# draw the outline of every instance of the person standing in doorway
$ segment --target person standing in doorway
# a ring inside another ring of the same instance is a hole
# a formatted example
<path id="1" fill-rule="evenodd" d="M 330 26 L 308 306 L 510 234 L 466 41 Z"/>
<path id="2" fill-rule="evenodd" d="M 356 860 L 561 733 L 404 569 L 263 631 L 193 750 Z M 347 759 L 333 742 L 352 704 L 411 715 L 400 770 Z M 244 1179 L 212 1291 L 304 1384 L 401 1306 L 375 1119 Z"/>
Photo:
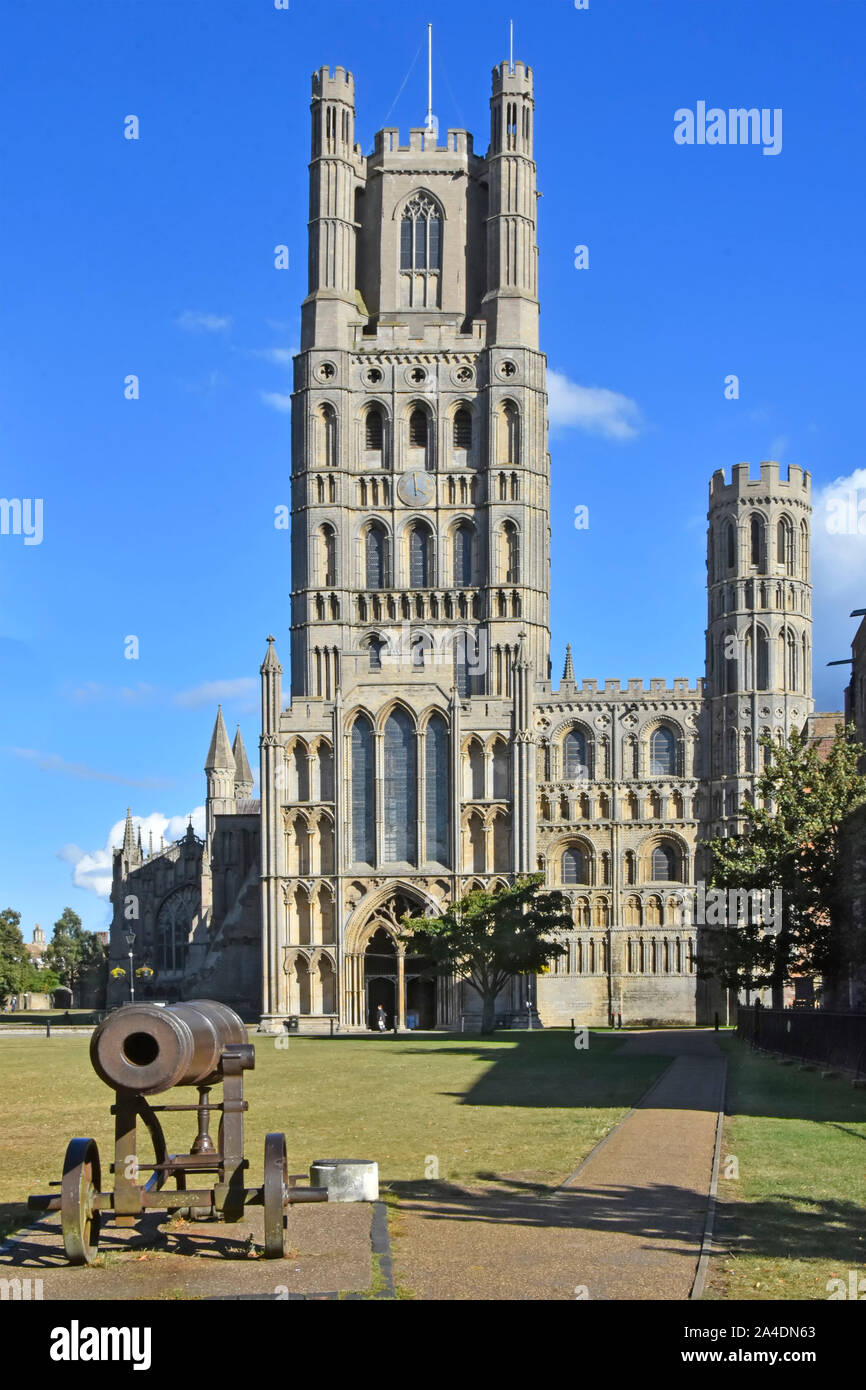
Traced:
<path id="1" fill-rule="evenodd" d="M 387 1019 L 383 1005 L 380 1003 L 377 1007 L 376 1022 L 376 1026 L 380 1032 L 385 1032 L 387 1028 Z"/>

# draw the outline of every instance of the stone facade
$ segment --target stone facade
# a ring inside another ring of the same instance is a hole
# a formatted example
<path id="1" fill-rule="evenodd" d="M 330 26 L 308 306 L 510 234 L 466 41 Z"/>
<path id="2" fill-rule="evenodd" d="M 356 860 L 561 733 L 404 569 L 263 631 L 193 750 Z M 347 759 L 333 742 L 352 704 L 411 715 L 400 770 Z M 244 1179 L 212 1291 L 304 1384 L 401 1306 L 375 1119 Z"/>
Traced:
<path id="1" fill-rule="evenodd" d="M 120 957 L 125 912 L 141 912 L 144 943 L 161 966 L 152 991 L 212 994 L 258 1015 L 265 1030 L 297 1017 L 303 1031 L 364 1030 L 381 1002 L 397 1026 L 456 1027 L 479 1006 L 464 986 L 426 977 L 424 959 L 397 939 L 402 912 L 431 913 L 471 885 L 493 886 L 538 869 L 574 903 L 567 955 L 536 981 L 516 981 L 500 1002 L 503 1017 L 551 1024 L 710 1020 L 726 1002 L 694 973 L 699 941 L 689 891 L 702 874 L 699 840 L 736 829 L 739 798 L 754 786 L 762 730 L 784 737 L 810 713 L 809 474 L 765 462 L 754 480 L 746 463 L 712 477 L 709 512 L 707 670 L 705 681 L 575 681 L 570 648 L 560 684 L 552 685 L 549 652 L 549 479 L 545 356 L 539 351 L 533 72 L 517 61 L 493 69 L 489 152 L 477 156 L 469 133 L 379 132 L 369 157 L 354 142 L 354 83 L 347 71 L 323 69 L 313 77 L 308 284 L 293 390 L 291 661 L 288 704 L 274 638 L 262 663 L 261 801 L 218 716 L 207 764 L 207 831 L 146 858 L 135 845 L 131 820 L 115 862 L 113 954 Z"/>

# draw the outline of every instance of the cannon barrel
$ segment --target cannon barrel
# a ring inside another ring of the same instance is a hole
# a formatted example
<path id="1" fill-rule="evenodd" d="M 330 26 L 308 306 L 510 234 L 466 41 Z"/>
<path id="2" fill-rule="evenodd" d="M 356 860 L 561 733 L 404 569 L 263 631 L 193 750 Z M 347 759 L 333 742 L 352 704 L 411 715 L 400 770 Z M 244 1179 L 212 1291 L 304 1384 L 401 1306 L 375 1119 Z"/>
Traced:
<path id="1" fill-rule="evenodd" d="M 119 1090 L 133 1091 L 143 1095 L 160 1093 L 178 1085 L 207 1085 L 222 1078 L 221 1064 L 223 1051 L 228 1045 L 247 1044 L 247 1032 L 242 1020 L 230 1007 L 212 1000 L 196 1000 L 164 1007 L 147 1003 L 123 1005 L 102 1022 L 92 1035 L 90 1052 L 93 1069 L 107 1085 Z M 245 1065 L 252 1066 L 252 1058 Z"/>

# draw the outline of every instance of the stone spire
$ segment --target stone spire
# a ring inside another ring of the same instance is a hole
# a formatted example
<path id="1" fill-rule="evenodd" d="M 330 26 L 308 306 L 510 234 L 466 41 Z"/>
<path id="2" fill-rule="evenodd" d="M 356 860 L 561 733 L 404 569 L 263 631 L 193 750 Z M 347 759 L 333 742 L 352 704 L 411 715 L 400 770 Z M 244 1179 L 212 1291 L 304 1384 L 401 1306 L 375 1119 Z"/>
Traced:
<path id="1" fill-rule="evenodd" d="M 573 666 L 571 645 L 567 643 L 566 651 L 566 655 L 564 668 L 562 676 L 562 681 L 574 683 L 575 679 Z"/>
<path id="2" fill-rule="evenodd" d="M 122 853 L 125 859 L 129 859 L 133 857 L 135 853 L 135 832 L 130 808 L 128 806 L 127 810 L 122 849 Z"/>
<path id="3" fill-rule="evenodd" d="M 238 724 L 232 748 L 235 764 L 235 785 L 236 795 L 243 797 L 251 796 L 253 788 L 253 776 L 246 753 L 239 725 Z"/>
<path id="4" fill-rule="evenodd" d="M 228 738 L 220 704 L 204 769 L 207 773 L 215 770 L 235 772 L 235 760 Z"/>
<path id="5" fill-rule="evenodd" d="M 138 839 L 136 843 L 136 835 L 130 808 L 127 809 L 123 843 L 121 853 L 124 875 L 141 864 L 142 858 L 140 829 L 138 835 Z"/>

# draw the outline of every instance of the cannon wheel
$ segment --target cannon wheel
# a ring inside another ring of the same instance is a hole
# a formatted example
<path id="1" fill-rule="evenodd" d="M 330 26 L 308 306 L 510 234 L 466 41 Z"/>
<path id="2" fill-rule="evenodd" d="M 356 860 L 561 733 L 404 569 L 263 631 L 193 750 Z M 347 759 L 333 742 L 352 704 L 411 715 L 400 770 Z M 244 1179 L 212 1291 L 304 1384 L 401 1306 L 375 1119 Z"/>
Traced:
<path id="1" fill-rule="evenodd" d="M 73 1138 L 67 1147 L 61 1184 L 61 1222 L 65 1251 L 72 1265 L 92 1264 L 96 1256 L 100 1225 L 100 1213 L 94 1206 L 94 1196 L 99 1193 L 101 1181 L 100 1163 L 97 1145 L 92 1138 Z"/>
<path id="2" fill-rule="evenodd" d="M 266 1258 L 282 1258 L 285 1253 L 285 1239 L 284 1216 L 288 1193 L 288 1167 L 285 1134 L 277 1132 L 266 1134 L 265 1147 L 263 1199 L 264 1217 L 264 1252 Z"/>

